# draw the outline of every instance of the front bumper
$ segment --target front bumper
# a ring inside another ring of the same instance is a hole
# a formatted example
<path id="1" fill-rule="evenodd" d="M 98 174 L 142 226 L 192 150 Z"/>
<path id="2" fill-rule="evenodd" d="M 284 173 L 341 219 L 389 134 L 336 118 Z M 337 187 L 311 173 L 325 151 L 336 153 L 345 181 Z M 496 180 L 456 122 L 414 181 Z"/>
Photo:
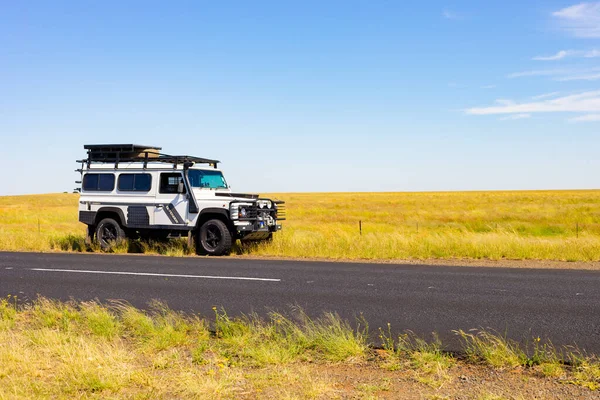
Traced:
<path id="1" fill-rule="evenodd" d="M 242 225 L 236 223 L 237 233 L 239 238 L 245 240 L 259 240 L 268 239 L 273 233 L 278 231 L 282 229 L 282 227 L 279 223 L 273 226 L 261 226 L 261 224 L 257 222 L 258 223 L 250 223 Z"/>
<path id="2" fill-rule="evenodd" d="M 236 221 L 233 225 L 237 228 L 238 232 L 276 232 L 282 230 L 282 225 L 278 223 L 269 226 L 263 221 L 256 221 L 252 222 L 248 221 Z"/>
<path id="3" fill-rule="evenodd" d="M 230 215 L 239 236 L 246 239 L 262 239 L 268 237 L 273 233 L 282 230 L 281 220 L 285 220 L 285 211 L 284 202 L 264 199 L 258 199 L 253 201 L 238 201 L 230 203 Z M 271 207 L 259 207 L 260 202 L 267 202 Z"/>

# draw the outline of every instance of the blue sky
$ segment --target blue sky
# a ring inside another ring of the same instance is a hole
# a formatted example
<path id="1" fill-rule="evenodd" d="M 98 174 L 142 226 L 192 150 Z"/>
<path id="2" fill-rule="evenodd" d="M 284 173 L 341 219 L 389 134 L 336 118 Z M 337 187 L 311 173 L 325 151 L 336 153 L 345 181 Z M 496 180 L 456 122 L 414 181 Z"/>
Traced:
<path id="1" fill-rule="evenodd" d="M 124 142 L 163 146 L 164 152 L 189 154 L 220 159 L 228 180 L 235 191 L 387 191 L 596 188 L 600 187 L 600 4 L 563 1 L 418 2 L 346 1 L 119 2 L 107 1 L 4 2 L 0 14 L 0 168 L 0 194 L 71 191 L 75 186 L 74 160 L 84 155 L 83 144 Z"/>

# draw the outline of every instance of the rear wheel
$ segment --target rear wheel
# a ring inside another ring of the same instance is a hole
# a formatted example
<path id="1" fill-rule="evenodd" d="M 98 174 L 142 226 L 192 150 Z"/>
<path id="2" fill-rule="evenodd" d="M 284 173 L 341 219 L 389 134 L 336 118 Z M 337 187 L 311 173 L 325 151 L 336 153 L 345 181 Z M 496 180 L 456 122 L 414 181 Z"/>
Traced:
<path id="1" fill-rule="evenodd" d="M 212 255 L 216 256 L 227 255 L 231 252 L 232 242 L 232 237 L 230 232 L 225 223 L 217 219 L 213 219 L 204 223 L 200 228 L 199 234 L 197 236 L 197 253 L 203 255 Z"/>
<path id="2" fill-rule="evenodd" d="M 100 246 L 102 250 L 109 250 L 118 244 L 125 240 L 126 236 L 124 231 L 118 222 L 111 218 L 105 218 L 97 225 L 96 230 L 96 237 Z"/>

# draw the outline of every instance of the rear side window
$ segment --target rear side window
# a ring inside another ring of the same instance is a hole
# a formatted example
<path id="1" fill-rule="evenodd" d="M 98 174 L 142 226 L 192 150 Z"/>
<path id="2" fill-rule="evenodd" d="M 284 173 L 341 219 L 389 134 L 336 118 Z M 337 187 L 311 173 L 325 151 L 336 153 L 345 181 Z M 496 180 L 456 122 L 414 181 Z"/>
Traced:
<path id="1" fill-rule="evenodd" d="M 183 182 L 183 177 L 181 173 L 161 173 L 160 178 L 160 184 L 159 193 L 178 193 L 178 186 L 180 182 Z M 184 192 L 185 194 L 185 187 Z"/>
<path id="2" fill-rule="evenodd" d="M 145 174 L 120 174 L 118 180 L 117 190 L 124 191 L 148 192 L 151 188 L 152 179 L 150 174 L 143 173 Z"/>
<path id="3" fill-rule="evenodd" d="M 115 174 L 89 174 L 89 173 L 84 176 L 83 180 L 82 187 L 84 191 L 104 191 L 109 192 L 114 190 L 115 182 Z"/>

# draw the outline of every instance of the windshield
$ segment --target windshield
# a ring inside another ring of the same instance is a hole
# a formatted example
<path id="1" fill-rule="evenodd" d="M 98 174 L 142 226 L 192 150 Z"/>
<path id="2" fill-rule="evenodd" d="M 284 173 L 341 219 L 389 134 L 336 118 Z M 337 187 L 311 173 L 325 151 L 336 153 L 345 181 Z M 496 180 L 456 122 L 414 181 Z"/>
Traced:
<path id="1" fill-rule="evenodd" d="M 220 171 L 214 170 L 201 170 L 190 169 L 188 172 L 188 176 L 191 186 L 197 188 L 210 188 L 212 189 L 227 188 L 227 184 L 223 175 Z"/>

